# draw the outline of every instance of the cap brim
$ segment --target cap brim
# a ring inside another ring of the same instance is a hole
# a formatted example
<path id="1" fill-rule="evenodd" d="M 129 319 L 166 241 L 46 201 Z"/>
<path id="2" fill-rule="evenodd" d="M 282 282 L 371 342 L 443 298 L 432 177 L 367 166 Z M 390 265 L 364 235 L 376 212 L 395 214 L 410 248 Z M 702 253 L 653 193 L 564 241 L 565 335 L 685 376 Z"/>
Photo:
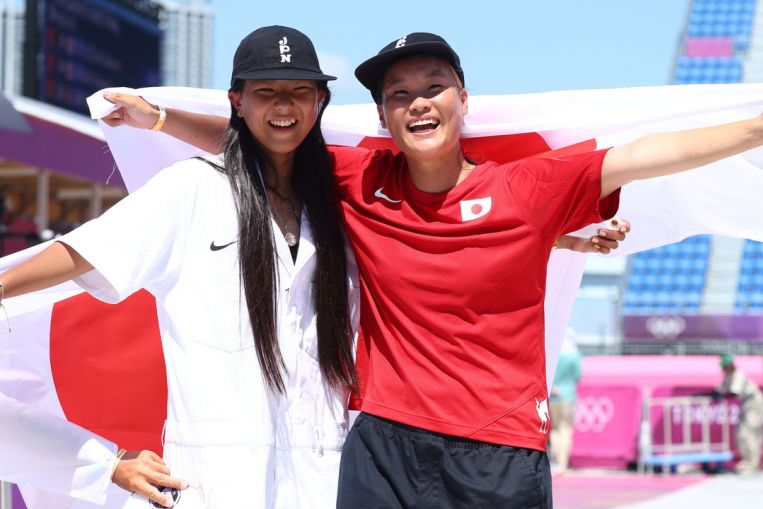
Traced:
<path id="1" fill-rule="evenodd" d="M 292 68 L 275 68 L 271 69 L 259 69 L 235 75 L 233 79 L 250 80 L 303 80 L 326 81 L 336 80 L 336 77 L 318 72 L 308 70 Z"/>
<path id="2" fill-rule="evenodd" d="M 431 55 L 443 58 L 453 65 L 453 50 L 448 46 L 440 42 L 432 41 L 424 42 L 414 43 L 379 54 L 365 61 L 356 68 L 355 73 L 356 78 L 368 89 L 372 91 L 376 86 L 379 80 L 387 69 L 396 62 L 405 58 L 417 55 Z"/>

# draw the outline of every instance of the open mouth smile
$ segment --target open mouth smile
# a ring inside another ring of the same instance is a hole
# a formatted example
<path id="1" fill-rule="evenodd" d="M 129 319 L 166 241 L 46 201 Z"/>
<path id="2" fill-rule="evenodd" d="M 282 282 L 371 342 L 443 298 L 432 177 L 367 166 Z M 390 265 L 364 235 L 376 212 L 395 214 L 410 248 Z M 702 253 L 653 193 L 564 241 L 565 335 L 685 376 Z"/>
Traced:
<path id="1" fill-rule="evenodd" d="M 285 129 L 290 128 L 297 124 L 297 120 L 293 118 L 289 119 L 277 119 L 269 120 L 268 123 L 271 126 L 280 129 Z"/>
<path id="2" fill-rule="evenodd" d="M 410 122 L 406 126 L 408 131 L 414 133 L 430 132 L 434 130 L 439 126 L 440 122 L 435 119 L 418 119 Z"/>

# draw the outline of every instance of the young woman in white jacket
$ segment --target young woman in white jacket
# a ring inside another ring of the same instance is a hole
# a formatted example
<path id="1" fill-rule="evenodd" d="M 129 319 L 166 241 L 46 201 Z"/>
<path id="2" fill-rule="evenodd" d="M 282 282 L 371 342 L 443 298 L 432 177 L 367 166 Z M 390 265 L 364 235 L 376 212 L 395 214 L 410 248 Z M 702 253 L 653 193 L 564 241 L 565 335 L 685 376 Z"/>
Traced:
<path id="1" fill-rule="evenodd" d="M 305 35 L 288 27 L 265 27 L 244 38 L 235 55 L 230 93 L 232 112 L 221 158 L 187 160 L 168 168 L 100 217 L 63 237 L 38 256 L 0 276 L 5 298 L 71 280 L 101 300 L 115 303 L 144 287 L 156 297 L 168 379 L 168 404 L 163 459 L 149 451 L 122 451 L 112 479 L 120 486 L 165 506 L 174 505 L 167 487 L 180 489 L 179 507 L 183 508 L 183 489 L 190 486 L 206 508 L 334 507 L 340 448 L 347 432 L 347 396 L 356 379 L 352 354 L 353 325 L 357 320 L 357 285 L 351 257 L 345 246 L 329 159 L 320 130 L 320 118 L 331 97 L 326 82 L 335 78 L 322 73 L 313 45 Z"/>

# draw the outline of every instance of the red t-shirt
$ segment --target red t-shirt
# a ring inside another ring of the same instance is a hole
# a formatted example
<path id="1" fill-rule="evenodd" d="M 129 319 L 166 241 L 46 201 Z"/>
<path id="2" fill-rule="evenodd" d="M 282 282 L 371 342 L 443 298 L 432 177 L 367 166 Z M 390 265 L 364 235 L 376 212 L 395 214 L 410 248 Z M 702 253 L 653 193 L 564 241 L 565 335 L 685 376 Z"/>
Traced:
<path id="1" fill-rule="evenodd" d="M 544 299 L 547 262 L 556 237 L 610 217 L 617 211 L 619 192 L 599 202 L 601 166 L 605 150 L 564 157 L 530 159 L 510 164 L 484 163 L 477 166 L 460 185 L 444 193 L 425 193 L 413 186 L 404 157 L 387 151 L 331 147 L 348 236 L 358 262 L 361 285 L 361 323 L 356 363 L 361 382 L 360 393 L 353 398 L 354 409 L 436 432 L 500 444 L 545 450 L 549 430 L 544 349 Z"/>

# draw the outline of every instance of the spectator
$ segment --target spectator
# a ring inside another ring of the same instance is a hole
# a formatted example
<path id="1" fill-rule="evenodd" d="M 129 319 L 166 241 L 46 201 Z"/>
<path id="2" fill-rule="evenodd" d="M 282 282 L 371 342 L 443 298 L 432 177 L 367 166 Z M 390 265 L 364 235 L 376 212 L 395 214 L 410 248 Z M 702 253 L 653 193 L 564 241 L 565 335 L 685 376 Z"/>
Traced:
<path id="1" fill-rule="evenodd" d="M 581 374 L 581 365 L 582 357 L 576 345 L 573 332 L 568 329 L 563 342 L 550 397 L 551 403 L 551 415 L 553 426 L 550 435 L 551 456 L 556 466 L 555 470 L 559 475 L 564 473 L 568 470 L 574 430 L 575 407 L 577 403 L 577 389 Z"/>
<path id="2" fill-rule="evenodd" d="M 737 473 L 753 473 L 758 470 L 761 454 L 761 435 L 763 431 L 763 394 L 758 386 L 747 378 L 744 374 L 736 369 L 734 355 L 729 353 L 724 353 L 721 357 L 720 364 L 724 374 L 724 378 L 716 390 L 721 396 L 735 396 L 740 400 L 741 408 L 736 433 L 737 446 L 740 456 L 740 461 L 737 465 Z"/>

